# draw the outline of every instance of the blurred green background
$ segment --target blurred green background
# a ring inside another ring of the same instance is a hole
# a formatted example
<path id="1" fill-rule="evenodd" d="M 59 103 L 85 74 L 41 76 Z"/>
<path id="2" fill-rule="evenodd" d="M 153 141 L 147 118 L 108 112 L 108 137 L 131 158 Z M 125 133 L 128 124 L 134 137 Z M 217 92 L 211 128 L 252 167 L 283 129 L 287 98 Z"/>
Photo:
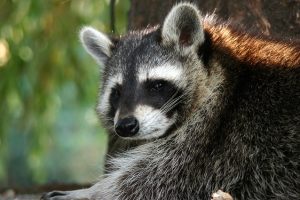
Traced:
<path id="1" fill-rule="evenodd" d="M 21 187 L 54 182 L 67 183 L 84 183 L 95 181 L 102 172 L 106 147 L 107 137 L 98 120 L 94 109 L 96 103 L 99 80 L 99 73 L 97 65 L 84 51 L 79 42 L 78 32 L 83 25 L 91 25 L 107 33 L 111 33 L 109 8 L 110 0 L 0 0 L 0 153 L 0 188 L 7 187 Z M 129 8 L 129 0 L 118 0 L 115 6 L 116 34 L 125 32 L 127 25 L 127 15 Z"/>

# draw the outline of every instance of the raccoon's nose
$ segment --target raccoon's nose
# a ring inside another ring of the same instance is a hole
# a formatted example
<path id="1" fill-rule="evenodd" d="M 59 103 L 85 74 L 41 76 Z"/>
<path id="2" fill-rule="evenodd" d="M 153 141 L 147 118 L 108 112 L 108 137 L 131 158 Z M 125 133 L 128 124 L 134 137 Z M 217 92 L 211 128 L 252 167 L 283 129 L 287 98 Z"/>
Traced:
<path id="1" fill-rule="evenodd" d="M 139 125 L 138 120 L 134 117 L 127 117 L 119 120 L 118 121 L 115 126 L 115 130 L 118 135 L 122 137 L 130 137 L 136 134 L 139 130 Z"/>

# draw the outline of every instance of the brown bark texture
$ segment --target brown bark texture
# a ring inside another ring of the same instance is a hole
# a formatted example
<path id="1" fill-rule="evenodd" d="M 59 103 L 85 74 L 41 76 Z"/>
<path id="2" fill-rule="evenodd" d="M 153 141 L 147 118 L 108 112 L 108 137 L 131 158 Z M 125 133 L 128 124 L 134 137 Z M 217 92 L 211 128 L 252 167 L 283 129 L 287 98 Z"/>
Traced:
<path id="1" fill-rule="evenodd" d="M 202 12 L 202 14 L 208 14 L 215 13 L 220 19 L 229 20 L 233 22 L 242 28 L 267 35 L 296 39 L 300 39 L 300 0 L 282 0 L 278 1 L 270 0 L 232 0 L 228 1 L 220 0 L 192 0 L 191 2 L 197 5 Z M 162 22 L 164 18 L 172 6 L 177 3 L 183 1 L 173 0 L 147 0 L 143 1 L 139 0 L 131 0 L 131 7 L 129 15 L 129 29 L 140 29 L 145 27 L 148 25 L 155 25 Z"/>
<path id="2" fill-rule="evenodd" d="M 277 38 L 283 38 L 291 41 L 296 40 L 300 40 L 300 0 L 232 0 L 228 1 L 220 0 L 191 0 L 191 2 L 198 6 L 203 15 L 213 13 L 220 19 L 225 20 L 223 21 L 229 20 L 238 27 L 247 31 Z M 174 4 L 184 1 L 172 0 L 131 0 L 131 6 L 129 14 L 129 19 L 128 30 L 138 30 L 150 26 L 161 24 L 163 20 Z M 120 152 L 133 147 L 139 144 L 138 142 L 131 142 L 125 141 L 113 135 L 110 135 L 108 154 L 112 155 L 116 152 Z"/>

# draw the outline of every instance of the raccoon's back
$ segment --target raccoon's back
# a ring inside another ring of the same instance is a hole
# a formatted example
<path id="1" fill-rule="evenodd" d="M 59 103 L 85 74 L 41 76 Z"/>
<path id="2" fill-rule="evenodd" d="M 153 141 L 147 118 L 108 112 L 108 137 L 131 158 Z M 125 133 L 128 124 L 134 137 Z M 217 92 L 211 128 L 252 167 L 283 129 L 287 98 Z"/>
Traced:
<path id="1" fill-rule="evenodd" d="M 243 124 L 248 127 L 252 123 L 256 123 L 262 130 L 262 132 L 280 132 L 280 128 L 287 126 L 293 127 L 298 126 L 299 129 L 300 117 L 300 67 L 296 68 L 270 68 L 272 69 L 260 68 L 247 70 L 240 74 L 238 83 L 235 89 L 232 104 L 232 109 L 236 111 L 236 117 L 246 119 Z M 252 125 L 249 129 L 250 130 L 256 129 Z"/>
<path id="2" fill-rule="evenodd" d="M 226 185 L 235 180 L 239 186 L 231 192 L 239 199 L 261 199 L 266 198 L 265 194 L 270 194 L 269 199 L 286 199 L 299 198 L 300 178 L 300 160 L 299 156 L 300 152 L 300 76 L 300 68 L 276 68 L 270 69 L 263 68 L 259 69 L 253 69 L 244 71 L 240 76 L 231 102 L 223 116 L 223 122 L 221 130 L 224 141 L 224 148 L 219 150 L 224 160 L 224 163 L 231 163 L 222 170 L 228 175 Z M 234 177 L 233 171 L 239 172 L 240 178 Z"/>

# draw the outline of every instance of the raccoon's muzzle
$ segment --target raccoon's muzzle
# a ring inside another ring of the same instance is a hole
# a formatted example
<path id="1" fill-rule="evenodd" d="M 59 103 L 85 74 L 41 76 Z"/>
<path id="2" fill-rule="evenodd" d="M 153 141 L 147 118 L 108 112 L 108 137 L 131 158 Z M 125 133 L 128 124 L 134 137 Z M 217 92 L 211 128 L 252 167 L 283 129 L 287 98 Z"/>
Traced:
<path id="1" fill-rule="evenodd" d="M 135 117 L 131 116 L 129 117 L 128 117 L 121 119 L 118 120 L 115 126 L 115 130 L 118 135 L 122 137 L 129 137 L 133 136 L 138 133 L 139 129 L 139 123 L 137 119 Z"/>

